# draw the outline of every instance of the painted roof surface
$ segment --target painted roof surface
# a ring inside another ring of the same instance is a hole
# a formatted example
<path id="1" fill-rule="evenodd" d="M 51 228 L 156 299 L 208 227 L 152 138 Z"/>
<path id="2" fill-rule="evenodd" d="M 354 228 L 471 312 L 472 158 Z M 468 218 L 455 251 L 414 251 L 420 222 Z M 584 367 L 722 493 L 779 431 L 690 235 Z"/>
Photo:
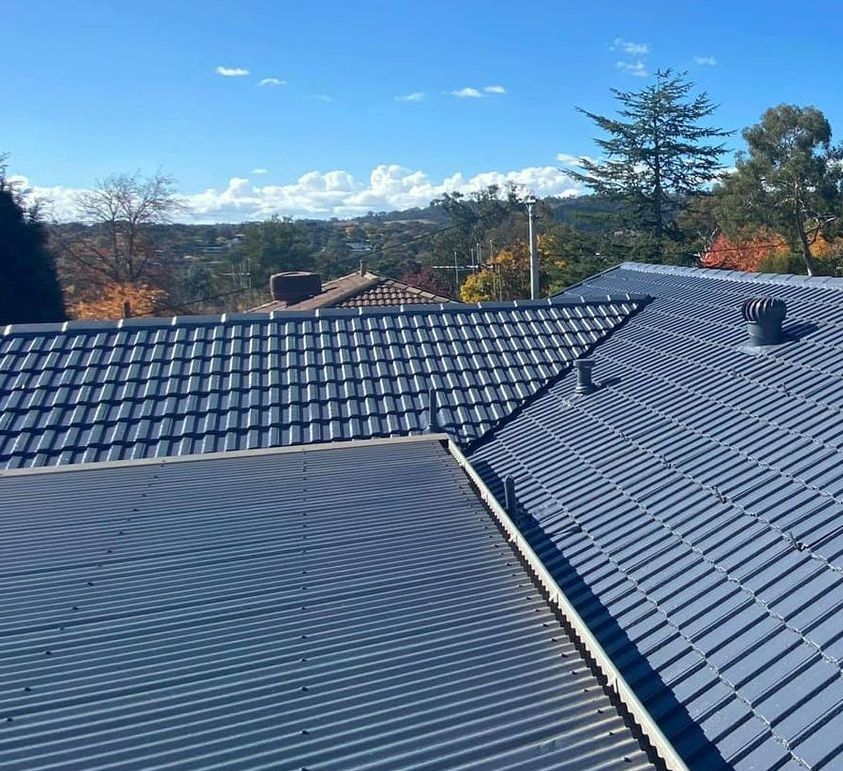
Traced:
<path id="1" fill-rule="evenodd" d="M 342 307 L 397 306 L 403 305 L 444 303 L 452 302 L 451 298 L 444 297 L 412 285 L 367 271 L 363 273 L 358 271 L 324 283 L 320 294 L 291 304 L 280 301 L 271 301 L 252 310 L 256 312 L 267 312 L 279 310 L 314 310 L 319 308 Z"/>
<path id="2" fill-rule="evenodd" d="M 802 279 L 628 264 L 585 281 L 570 292 L 584 295 L 623 291 L 648 293 L 655 299 L 595 350 L 597 393 L 576 397 L 570 374 L 563 377 L 469 454 L 473 465 L 500 496 L 502 477 L 513 475 L 526 532 L 537 551 L 691 768 L 840 768 L 843 761 L 843 376 L 843 281 L 832 279 Z M 738 312 L 743 299 L 769 295 L 787 301 L 789 341 L 758 355 L 741 351 L 747 332 Z"/>
<path id="3" fill-rule="evenodd" d="M 438 442 L 429 440 L 146 463 L 39 470 L 0 476 L 0 536 L 3 612 L 0 624 L 0 765 L 4 771 L 83 768 L 300 769 L 490 768 L 587 770 L 650 767 L 646 756 L 473 491 L 466 476 Z"/>
<path id="4" fill-rule="evenodd" d="M 0 466 L 13 467 L 161 456 L 418 433 L 428 426 L 429 389 L 437 389 L 437 424 L 461 442 L 476 438 L 567 367 L 571 360 L 608 334 L 640 306 L 640 297 L 585 301 L 574 299 L 477 305 L 415 306 L 411 309 L 365 309 L 143 320 L 7 327 L 0 337 Z"/>

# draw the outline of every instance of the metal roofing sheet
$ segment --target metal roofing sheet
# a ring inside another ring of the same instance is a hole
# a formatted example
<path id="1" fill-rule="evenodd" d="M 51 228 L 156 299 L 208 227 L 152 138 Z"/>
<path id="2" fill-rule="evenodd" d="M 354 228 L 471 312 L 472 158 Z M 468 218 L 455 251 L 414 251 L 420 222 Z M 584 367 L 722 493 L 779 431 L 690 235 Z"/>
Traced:
<path id="1" fill-rule="evenodd" d="M 183 460 L 57 469 L 0 475 L 0 595 L 0 765 L 5 771 L 46 769 L 255 768 L 289 769 L 418 768 L 605 769 L 649 767 L 646 756 L 449 454 L 434 440 L 419 440 Z"/>
<path id="2" fill-rule="evenodd" d="M 843 285 L 840 281 L 757 277 L 726 272 L 628 264 L 590 279 L 570 291 L 587 297 L 620 291 L 648 293 L 654 301 L 597 348 L 595 378 L 602 386 L 590 396 L 574 395 L 571 375 L 563 377 L 469 453 L 470 461 L 499 495 L 504 475 L 514 476 L 526 534 L 671 741 L 692 768 L 831 768 L 843 765 L 843 519 L 843 425 L 840 400 L 843 353 Z M 762 294 L 786 300 L 788 342 L 758 355 L 738 349 L 747 334 L 738 309 L 745 298 Z"/>
<path id="3" fill-rule="evenodd" d="M 421 433 L 428 425 L 429 391 L 436 388 L 436 424 L 462 442 L 481 435 L 627 318 L 643 300 L 624 296 L 617 299 L 501 303 L 478 306 L 445 305 L 395 309 L 364 309 L 139 320 L 8 327 L 0 336 L 0 467 L 32 466 L 173 455 Z"/>

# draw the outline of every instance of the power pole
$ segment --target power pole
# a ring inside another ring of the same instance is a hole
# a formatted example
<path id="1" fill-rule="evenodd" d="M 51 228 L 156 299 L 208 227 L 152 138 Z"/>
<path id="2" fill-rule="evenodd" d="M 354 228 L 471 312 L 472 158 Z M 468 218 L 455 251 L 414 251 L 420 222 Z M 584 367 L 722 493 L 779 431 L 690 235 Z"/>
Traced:
<path id="1" fill-rule="evenodd" d="M 454 250 L 454 264 L 455 286 L 455 296 L 459 296 L 459 268 L 458 263 L 457 250 Z"/>
<path id="2" fill-rule="evenodd" d="M 530 277 L 531 299 L 539 299 L 540 289 L 540 277 L 539 264 L 534 235 L 533 216 L 533 209 L 537 201 L 536 197 L 531 195 L 526 198 L 524 202 L 527 208 L 528 216 L 528 230 L 530 257 Z"/>

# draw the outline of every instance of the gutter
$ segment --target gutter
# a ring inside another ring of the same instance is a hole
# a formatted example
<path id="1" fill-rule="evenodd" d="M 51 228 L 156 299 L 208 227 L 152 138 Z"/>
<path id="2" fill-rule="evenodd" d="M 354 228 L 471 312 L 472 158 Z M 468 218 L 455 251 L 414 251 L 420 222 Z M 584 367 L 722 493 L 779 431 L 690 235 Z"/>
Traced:
<path id="1" fill-rule="evenodd" d="M 497 500 L 454 441 L 449 438 L 445 447 L 475 486 L 479 496 L 487 506 L 498 523 L 547 593 L 549 603 L 556 608 L 570 625 L 608 683 L 667 767 L 673 771 L 689 771 L 688 767 L 620 672 L 604 649 L 520 531 L 510 516 Z"/>

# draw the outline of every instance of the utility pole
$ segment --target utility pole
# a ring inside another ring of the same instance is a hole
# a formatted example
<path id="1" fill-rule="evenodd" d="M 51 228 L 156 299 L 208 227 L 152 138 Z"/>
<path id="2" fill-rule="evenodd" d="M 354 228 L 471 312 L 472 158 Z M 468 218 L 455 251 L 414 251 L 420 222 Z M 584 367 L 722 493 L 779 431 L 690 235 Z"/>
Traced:
<path id="1" fill-rule="evenodd" d="M 459 296 L 459 270 L 458 261 L 457 250 L 454 250 L 454 264 L 455 286 L 455 296 Z"/>
<path id="2" fill-rule="evenodd" d="M 527 208 L 528 216 L 528 230 L 530 257 L 530 277 L 531 299 L 539 299 L 540 287 L 540 279 L 539 264 L 534 235 L 533 216 L 533 209 L 538 200 L 532 195 L 531 195 L 526 198 L 524 202 Z"/>

